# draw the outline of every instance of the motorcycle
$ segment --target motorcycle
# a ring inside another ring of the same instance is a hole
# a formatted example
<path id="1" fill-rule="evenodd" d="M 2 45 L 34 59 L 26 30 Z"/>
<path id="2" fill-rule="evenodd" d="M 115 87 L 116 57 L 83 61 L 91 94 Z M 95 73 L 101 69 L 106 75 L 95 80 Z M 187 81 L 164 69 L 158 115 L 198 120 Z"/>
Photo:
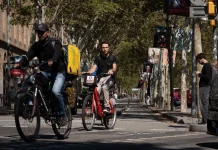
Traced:
<path id="1" fill-rule="evenodd" d="M 15 102 L 15 98 L 16 94 L 20 89 L 24 78 L 24 72 L 21 68 L 17 67 L 18 62 L 22 59 L 22 56 L 14 56 L 10 57 L 10 65 L 7 63 L 4 64 L 4 92 L 6 103 L 7 103 L 10 98 L 11 102 Z M 10 74 L 9 76 L 8 70 L 10 67 Z M 8 97 L 9 96 L 11 97 Z"/>

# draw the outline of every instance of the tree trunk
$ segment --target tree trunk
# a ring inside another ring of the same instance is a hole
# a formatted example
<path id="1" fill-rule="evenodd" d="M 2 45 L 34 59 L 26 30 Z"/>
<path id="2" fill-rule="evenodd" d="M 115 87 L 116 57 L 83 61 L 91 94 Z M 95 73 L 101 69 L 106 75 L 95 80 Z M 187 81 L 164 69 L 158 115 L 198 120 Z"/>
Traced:
<path id="1" fill-rule="evenodd" d="M 182 67 L 181 82 L 181 112 L 187 112 L 187 87 L 186 83 L 187 77 L 187 68 L 186 70 L 187 66 L 187 61 L 186 52 L 183 48 L 182 53 Z"/>
<path id="2" fill-rule="evenodd" d="M 195 27 L 195 31 L 194 29 L 195 35 L 195 40 L 194 38 L 195 42 L 195 52 L 197 56 L 199 53 L 202 53 L 202 49 L 201 36 L 200 23 L 200 19 L 198 19 L 197 21 L 196 19 Z M 197 78 L 197 117 L 200 118 L 201 118 L 200 105 L 198 104 L 200 103 L 199 99 L 200 101 L 199 96 L 199 78 Z M 199 64 L 197 64 L 197 70 L 200 71 L 202 70 L 202 66 Z"/>

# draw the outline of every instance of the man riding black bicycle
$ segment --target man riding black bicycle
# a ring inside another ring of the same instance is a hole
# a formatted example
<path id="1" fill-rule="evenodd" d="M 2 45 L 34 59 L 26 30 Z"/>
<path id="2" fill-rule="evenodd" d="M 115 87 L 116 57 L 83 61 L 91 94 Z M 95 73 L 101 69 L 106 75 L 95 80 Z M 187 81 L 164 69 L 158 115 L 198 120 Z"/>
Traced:
<path id="1" fill-rule="evenodd" d="M 110 112 L 109 95 L 109 89 L 115 82 L 115 77 L 117 69 L 117 57 L 109 53 L 109 43 L 107 42 L 102 42 L 101 44 L 101 48 L 100 55 L 96 57 L 94 61 L 94 65 L 92 67 L 88 72 L 90 74 L 92 74 L 98 68 L 97 72 L 97 76 L 101 75 L 103 73 L 108 73 L 108 76 L 100 76 L 100 78 L 97 84 L 98 88 L 98 91 L 99 95 L 103 95 L 104 99 L 104 108 L 103 112 L 105 113 L 109 113 Z"/>
<path id="2" fill-rule="evenodd" d="M 64 58 L 63 54 L 61 50 L 62 45 L 60 41 L 52 38 L 50 36 L 49 28 L 47 24 L 42 23 L 41 25 L 40 23 L 36 31 L 36 32 L 38 36 L 39 40 L 33 43 L 29 49 L 26 55 L 28 59 L 28 61 L 30 61 L 35 57 L 37 57 L 40 63 L 42 62 L 46 62 L 45 64 L 41 65 L 39 69 L 44 76 L 48 78 L 53 82 L 52 93 L 55 97 L 59 104 L 59 108 L 58 115 L 60 118 L 64 118 L 65 114 L 65 110 L 63 97 L 62 92 L 65 80 L 66 69 L 66 65 L 64 62 Z M 22 60 L 21 63 L 23 63 Z"/>

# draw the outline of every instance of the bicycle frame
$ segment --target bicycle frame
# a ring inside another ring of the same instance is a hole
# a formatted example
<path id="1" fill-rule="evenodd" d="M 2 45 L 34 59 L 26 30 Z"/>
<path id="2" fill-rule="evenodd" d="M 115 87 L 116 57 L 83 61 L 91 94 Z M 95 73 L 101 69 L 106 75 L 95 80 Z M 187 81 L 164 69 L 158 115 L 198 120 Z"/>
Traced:
<path id="1" fill-rule="evenodd" d="M 101 117 L 103 117 L 103 112 L 102 114 L 103 111 L 101 105 L 100 106 L 99 94 L 97 90 L 97 87 L 95 87 L 94 90 L 92 97 L 92 113 L 96 112 L 95 111 L 95 107 L 97 112 L 96 113 Z M 114 112 L 113 104 L 112 104 L 111 100 L 109 100 L 110 108 L 111 106 L 110 114 L 113 114 Z"/>

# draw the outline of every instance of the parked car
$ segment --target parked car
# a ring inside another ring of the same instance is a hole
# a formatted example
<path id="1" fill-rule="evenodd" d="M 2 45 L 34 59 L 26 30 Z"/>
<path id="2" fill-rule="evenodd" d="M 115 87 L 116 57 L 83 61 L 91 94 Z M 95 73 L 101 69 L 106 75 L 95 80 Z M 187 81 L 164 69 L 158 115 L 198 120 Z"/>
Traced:
<path id="1" fill-rule="evenodd" d="M 181 104 L 181 89 L 179 88 L 174 88 L 174 94 L 173 92 L 174 100 L 174 105 L 176 106 L 180 106 Z M 191 107 L 192 97 L 191 90 L 188 89 L 187 92 L 187 106 L 190 107 Z"/>

